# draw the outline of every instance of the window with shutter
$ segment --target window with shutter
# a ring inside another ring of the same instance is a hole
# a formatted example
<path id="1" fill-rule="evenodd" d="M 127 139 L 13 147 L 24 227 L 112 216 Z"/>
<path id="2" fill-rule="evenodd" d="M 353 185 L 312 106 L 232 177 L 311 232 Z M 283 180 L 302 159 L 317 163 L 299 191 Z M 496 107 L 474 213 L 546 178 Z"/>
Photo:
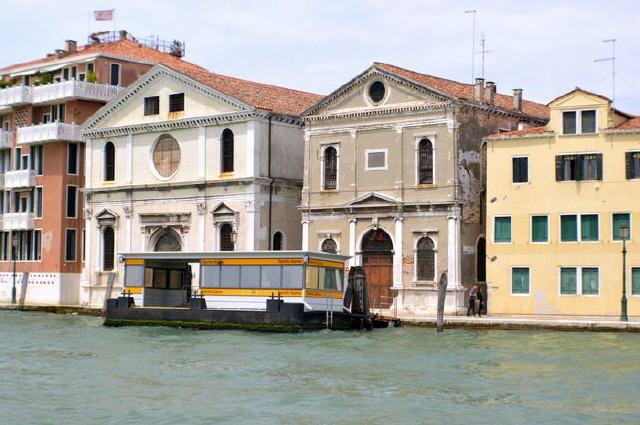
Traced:
<path id="1" fill-rule="evenodd" d="M 114 231 L 112 227 L 106 227 L 103 232 L 103 271 L 112 271 L 114 267 Z"/>
<path id="2" fill-rule="evenodd" d="M 575 242 L 578 240 L 577 221 L 577 215 L 561 215 L 561 242 Z"/>
<path id="3" fill-rule="evenodd" d="M 324 181 L 323 188 L 326 190 L 332 190 L 336 189 L 337 185 L 337 152 L 336 147 L 330 146 L 324 149 L 323 168 L 324 166 Z"/>
<path id="4" fill-rule="evenodd" d="M 563 112 L 563 134 L 576 134 L 576 111 L 571 111 L 569 112 Z"/>
<path id="5" fill-rule="evenodd" d="M 222 133 L 221 156 L 221 172 L 234 172 L 234 136 L 233 132 L 229 129 L 225 129 Z"/>
<path id="6" fill-rule="evenodd" d="M 419 177 L 419 184 L 433 184 L 433 146 L 431 140 L 425 138 L 420 141 L 419 146 L 419 163 L 418 167 Z"/>
<path id="7" fill-rule="evenodd" d="M 513 177 L 512 179 L 513 183 L 528 183 L 528 157 L 516 157 L 512 159 L 512 171 Z"/>
<path id="8" fill-rule="evenodd" d="M 640 267 L 633 267 L 631 273 L 631 291 L 632 295 L 640 295 Z"/>
<path id="9" fill-rule="evenodd" d="M 113 143 L 109 141 L 105 144 L 104 151 L 104 181 L 115 181 L 115 147 Z"/>
<path id="10" fill-rule="evenodd" d="M 169 97 L 169 112 L 175 112 L 184 111 L 184 93 L 177 93 L 175 94 L 171 94 Z"/>
<path id="11" fill-rule="evenodd" d="M 532 242 L 548 242 L 548 216 L 532 216 L 532 233 L 531 238 Z"/>
<path id="12" fill-rule="evenodd" d="M 511 243 L 511 217 L 494 217 L 494 243 Z"/>
<path id="13" fill-rule="evenodd" d="M 599 292 L 599 270 L 596 268 L 582 268 L 582 287 L 581 287 L 583 295 L 597 295 Z"/>
<path id="14" fill-rule="evenodd" d="M 612 215 L 613 229 L 613 240 L 617 241 L 622 240 L 620 228 L 624 225 L 628 227 L 630 226 L 631 219 L 629 213 L 615 213 Z"/>
<path id="15" fill-rule="evenodd" d="M 417 246 L 416 276 L 418 280 L 433 281 L 435 278 L 435 250 L 433 241 L 428 237 L 423 237 L 418 241 Z"/>
<path id="16" fill-rule="evenodd" d="M 581 222 L 581 241 L 599 241 L 599 231 L 598 214 L 584 214 L 580 216 Z"/>
<path id="17" fill-rule="evenodd" d="M 525 295 L 529 294 L 530 286 L 530 271 L 528 267 L 514 267 L 512 270 L 512 294 L 516 294 Z"/>
<path id="18" fill-rule="evenodd" d="M 627 152 L 625 155 L 626 177 L 628 179 L 636 179 L 640 178 L 640 152 Z"/>
<path id="19" fill-rule="evenodd" d="M 146 116 L 159 114 L 159 96 L 151 96 L 153 97 L 148 97 L 144 98 L 144 115 Z"/>
<path id="20" fill-rule="evenodd" d="M 573 295 L 577 294 L 577 272 L 576 268 L 566 268 L 562 267 L 560 271 L 560 295 Z"/>

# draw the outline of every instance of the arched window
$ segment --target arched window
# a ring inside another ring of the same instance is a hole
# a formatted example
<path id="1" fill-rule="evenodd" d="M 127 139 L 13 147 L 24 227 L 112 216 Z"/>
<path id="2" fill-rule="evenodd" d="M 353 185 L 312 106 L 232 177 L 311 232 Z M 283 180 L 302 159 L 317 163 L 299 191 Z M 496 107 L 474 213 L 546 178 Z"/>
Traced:
<path id="1" fill-rule="evenodd" d="M 181 243 L 178 236 L 174 232 L 170 231 L 165 231 L 157 240 L 155 244 L 154 251 L 159 252 L 170 252 L 181 251 Z"/>
<path id="2" fill-rule="evenodd" d="M 322 243 L 321 248 L 322 252 L 337 254 L 337 246 L 336 242 L 332 239 L 325 239 Z"/>
<path id="3" fill-rule="evenodd" d="M 163 135 L 158 138 L 153 151 L 153 160 L 154 166 L 159 175 L 163 177 L 170 177 L 175 173 L 180 163 L 181 157 L 180 147 L 176 139 L 169 135 Z"/>
<path id="4" fill-rule="evenodd" d="M 106 227 L 103 231 L 103 271 L 112 271 L 114 267 L 114 231 L 112 227 Z"/>
<path id="5" fill-rule="evenodd" d="M 283 248 L 283 237 L 282 232 L 278 231 L 274 233 L 273 238 L 272 246 L 272 250 L 277 251 L 282 250 Z"/>
<path id="6" fill-rule="evenodd" d="M 435 279 L 435 255 L 434 244 L 431 238 L 427 237 L 422 237 L 417 244 L 417 255 L 416 264 L 417 268 L 416 273 L 417 280 L 432 281 Z"/>
<path id="7" fill-rule="evenodd" d="M 233 228 L 231 224 L 226 223 L 221 225 L 219 230 L 220 238 L 220 251 L 234 251 L 235 245 L 233 238 Z"/>
<path id="8" fill-rule="evenodd" d="M 229 129 L 225 129 L 222 133 L 221 142 L 221 172 L 234 172 L 234 136 L 233 132 Z"/>
<path id="9" fill-rule="evenodd" d="M 104 151 L 104 181 L 115 181 L 115 145 L 110 141 L 105 144 Z"/>
<path id="10" fill-rule="evenodd" d="M 335 147 L 331 146 L 324 149 L 323 157 L 324 167 L 324 177 L 323 188 L 326 190 L 332 190 L 337 188 L 337 151 Z"/>
<path id="11" fill-rule="evenodd" d="M 476 277 L 478 282 L 486 282 L 486 241 L 484 237 L 480 237 L 477 242 L 476 255 L 476 259 L 477 263 L 476 266 L 477 270 L 477 275 Z"/>
<path id="12" fill-rule="evenodd" d="M 430 140 L 425 138 L 419 142 L 418 157 L 418 162 L 419 184 L 433 184 L 433 146 Z"/>

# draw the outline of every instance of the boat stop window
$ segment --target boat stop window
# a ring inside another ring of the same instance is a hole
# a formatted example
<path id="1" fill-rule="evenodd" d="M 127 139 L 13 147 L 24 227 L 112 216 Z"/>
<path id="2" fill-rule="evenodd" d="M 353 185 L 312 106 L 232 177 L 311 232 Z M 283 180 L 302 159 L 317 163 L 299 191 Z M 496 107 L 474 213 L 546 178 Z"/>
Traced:
<path id="1" fill-rule="evenodd" d="M 343 285 L 344 271 L 341 269 L 329 268 L 325 267 L 307 266 L 305 284 L 305 289 L 336 290 L 342 290 Z"/>
<path id="2" fill-rule="evenodd" d="M 256 289 L 260 288 L 277 289 L 281 289 L 301 288 L 303 280 L 303 265 L 201 265 L 200 288 L 249 288 Z"/>

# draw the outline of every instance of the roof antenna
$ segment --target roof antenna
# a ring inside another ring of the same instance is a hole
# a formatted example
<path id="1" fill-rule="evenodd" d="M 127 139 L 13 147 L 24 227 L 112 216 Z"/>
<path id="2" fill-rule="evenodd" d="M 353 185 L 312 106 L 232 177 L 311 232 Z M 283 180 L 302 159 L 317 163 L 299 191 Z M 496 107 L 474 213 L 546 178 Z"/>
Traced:
<path id="1" fill-rule="evenodd" d="M 612 43 L 612 53 L 611 57 L 605 58 L 597 59 L 593 62 L 603 62 L 610 61 L 612 64 L 612 107 L 615 102 L 615 88 L 616 72 L 615 68 L 616 58 L 615 50 L 616 38 L 608 39 L 602 40 L 602 42 L 607 43 Z"/>
<path id="2" fill-rule="evenodd" d="M 476 55 L 475 46 L 476 23 L 476 18 L 477 10 L 473 9 L 475 10 L 465 10 L 464 13 L 467 14 L 472 14 L 473 21 L 472 26 L 472 74 L 471 83 L 473 84 L 475 80 L 475 53 Z"/>
<path id="3" fill-rule="evenodd" d="M 494 51 L 492 50 L 486 50 L 485 46 L 486 42 L 485 36 L 483 33 L 481 36 L 481 50 L 476 53 L 480 53 L 481 55 L 482 61 L 481 59 L 482 67 L 482 71 L 481 76 L 484 80 L 485 78 L 485 55 Z"/>

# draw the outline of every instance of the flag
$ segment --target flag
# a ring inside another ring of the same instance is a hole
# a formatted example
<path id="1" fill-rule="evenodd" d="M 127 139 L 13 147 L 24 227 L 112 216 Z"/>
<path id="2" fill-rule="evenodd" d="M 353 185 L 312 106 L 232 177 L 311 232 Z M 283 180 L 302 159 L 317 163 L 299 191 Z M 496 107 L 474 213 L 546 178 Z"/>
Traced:
<path id="1" fill-rule="evenodd" d="M 108 10 L 94 11 L 94 19 L 97 21 L 112 21 L 115 9 L 112 9 Z"/>

